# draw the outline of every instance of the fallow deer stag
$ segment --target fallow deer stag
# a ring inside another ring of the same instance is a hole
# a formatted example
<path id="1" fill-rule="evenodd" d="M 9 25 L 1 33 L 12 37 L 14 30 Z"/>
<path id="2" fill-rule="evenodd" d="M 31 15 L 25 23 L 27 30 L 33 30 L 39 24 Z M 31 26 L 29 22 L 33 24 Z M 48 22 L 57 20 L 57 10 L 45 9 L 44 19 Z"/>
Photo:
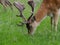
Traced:
<path id="1" fill-rule="evenodd" d="M 36 29 L 39 24 L 40 22 L 41 24 L 41 22 L 48 14 L 51 18 L 51 30 L 53 27 L 53 25 L 56 32 L 57 30 L 58 19 L 59 17 L 60 11 L 59 7 L 60 9 L 60 0 L 43 0 L 43 1 L 40 7 L 35 15 L 34 14 L 34 1 L 33 0 L 29 0 L 28 3 L 31 7 L 32 9 L 31 15 L 27 20 L 22 13 L 24 9 L 24 7 L 18 2 L 14 2 L 14 6 L 20 11 L 20 15 L 18 15 L 24 19 L 23 25 L 24 24 L 26 24 L 26 26 L 28 30 L 28 34 L 34 34 L 34 33 Z"/>
<path id="2" fill-rule="evenodd" d="M 0 0 L 0 4 L 3 5 L 3 6 L 5 10 L 7 5 L 10 6 L 11 10 L 12 9 L 12 5 L 9 0 Z"/>

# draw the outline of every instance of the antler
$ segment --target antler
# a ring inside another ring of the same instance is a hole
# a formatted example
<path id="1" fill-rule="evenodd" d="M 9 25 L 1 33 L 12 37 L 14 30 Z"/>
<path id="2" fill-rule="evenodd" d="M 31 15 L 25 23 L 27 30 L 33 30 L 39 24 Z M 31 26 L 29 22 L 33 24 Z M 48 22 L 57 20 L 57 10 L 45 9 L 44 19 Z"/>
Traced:
<path id="1" fill-rule="evenodd" d="M 22 6 L 22 4 L 18 2 L 14 2 L 13 5 L 19 10 L 20 14 L 19 16 L 17 15 L 19 18 L 20 16 L 23 20 L 24 18 L 24 22 L 21 22 L 21 24 L 25 24 L 27 20 L 26 19 L 24 15 L 22 13 L 25 8 L 23 4 Z"/>
<path id="2" fill-rule="evenodd" d="M 26 24 L 30 22 L 28 21 L 27 21 L 25 17 L 22 13 L 25 8 L 23 4 L 22 6 L 22 4 L 18 2 L 14 2 L 13 5 L 19 10 L 20 14 L 18 17 L 22 17 L 22 20 L 23 18 L 25 22 L 21 22 L 21 24 Z M 34 9 L 34 1 L 33 0 L 29 0 L 28 3 L 31 7 L 32 9 L 31 15 L 28 20 L 32 18 L 33 17 Z"/>
<path id="3" fill-rule="evenodd" d="M 31 15 L 28 20 L 32 18 L 33 17 L 34 9 L 34 1 L 32 0 L 28 0 L 28 4 L 31 6 L 32 10 Z"/>
<path id="4" fill-rule="evenodd" d="M 5 3 L 10 6 L 11 9 L 13 10 L 11 2 L 9 0 L 5 0 Z"/>

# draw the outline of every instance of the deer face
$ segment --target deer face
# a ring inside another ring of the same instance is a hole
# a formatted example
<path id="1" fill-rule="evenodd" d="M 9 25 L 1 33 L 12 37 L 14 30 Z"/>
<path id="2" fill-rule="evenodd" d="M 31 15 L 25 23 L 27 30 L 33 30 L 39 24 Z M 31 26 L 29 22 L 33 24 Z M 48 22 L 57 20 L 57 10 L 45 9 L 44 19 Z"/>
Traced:
<path id="1" fill-rule="evenodd" d="M 35 21 L 31 23 L 27 23 L 26 26 L 28 30 L 28 34 L 34 34 L 35 31 L 38 24 L 36 21 Z"/>
<path id="2" fill-rule="evenodd" d="M 28 34 L 34 34 L 35 31 L 37 26 L 38 26 L 38 22 L 37 24 L 36 20 L 34 15 L 33 17 L 29 19 L 27 24 L 26 25 L 26 26 L 28 30 Z"/>

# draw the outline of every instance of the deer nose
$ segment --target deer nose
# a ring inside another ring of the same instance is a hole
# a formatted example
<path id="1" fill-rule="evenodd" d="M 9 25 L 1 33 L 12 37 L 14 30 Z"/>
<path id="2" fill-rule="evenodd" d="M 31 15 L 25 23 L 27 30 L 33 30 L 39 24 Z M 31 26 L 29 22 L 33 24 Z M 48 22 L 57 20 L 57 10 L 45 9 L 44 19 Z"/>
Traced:
<path id="1" fill-rule="evenodd" d="M 28 34 L 30 34 L 32 31 L 32 26 L 28 24 L 26 24 L 26 26 L 28 30 Z"/>

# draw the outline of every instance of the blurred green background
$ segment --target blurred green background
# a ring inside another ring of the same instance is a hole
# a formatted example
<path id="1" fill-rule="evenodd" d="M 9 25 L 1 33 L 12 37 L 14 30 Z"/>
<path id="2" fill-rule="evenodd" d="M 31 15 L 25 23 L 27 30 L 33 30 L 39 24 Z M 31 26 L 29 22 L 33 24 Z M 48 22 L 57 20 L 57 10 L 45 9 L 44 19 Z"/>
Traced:
<path id="1" fill-rule="evenodd" d="M 21 27 L 17 26 L 17 23 L 18 25 L 20 21 L 21 21 L 23 20 L 19 17 L 16 17 L 16 15 L 20 13 L 19 12 L 13 5 L 13 11 L 11 10 L 9 6 L 8 6 L 6 11 L 4 11 L 3 7 L 0 3 L 0 45 L 60 45 L 60 20 L 58 24 L 58 29 L 57 34 L 54 30 L 53 29 L 51 33 L 50 17 L 49 16 L 41 22 L 41 23 L 36 30 L 35 34 L 32 36 L 27 34 L 27 30 L 25 26 Z M 14 1 L 17 1 L 23 3 L 25 6 L 25 8 L 24 12 L 23 12 L 27 19 L 30 15 L 31 9 L 29 5 L 27 4 L 28 0 L 14 0 L 10 0 L 12 4 Z M 36 4 L 35 8 L 35 12 L 33 13 L 36 13 L 38 9 L 39 8 L 41 3 L 42 3 L 42 0 L 34 0 Z M 55 32 L 56 34 L 55 36 Z"/>

